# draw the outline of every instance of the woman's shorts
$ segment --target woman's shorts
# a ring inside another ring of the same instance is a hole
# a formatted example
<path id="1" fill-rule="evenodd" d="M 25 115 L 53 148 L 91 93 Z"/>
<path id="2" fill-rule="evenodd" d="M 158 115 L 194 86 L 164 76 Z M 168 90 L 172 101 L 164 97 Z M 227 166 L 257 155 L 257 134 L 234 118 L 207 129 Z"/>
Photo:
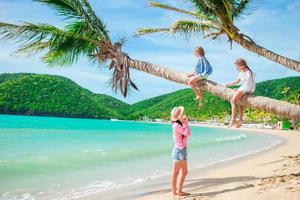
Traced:
<path id="1" fill-rule="evenodd" d="M 172 153 L 172 157 L 174 162 L 177 162 L 181 160 L 187 160 L 187 148 L 180 149 L 176 147 L 174 147 Z"/>

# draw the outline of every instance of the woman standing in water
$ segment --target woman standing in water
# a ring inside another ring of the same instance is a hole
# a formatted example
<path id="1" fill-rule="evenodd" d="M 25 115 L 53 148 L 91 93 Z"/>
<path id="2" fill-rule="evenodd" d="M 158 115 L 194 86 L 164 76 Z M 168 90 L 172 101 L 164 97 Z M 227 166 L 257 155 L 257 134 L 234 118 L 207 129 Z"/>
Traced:
<path id="1" fill-rule="evenodd" d="M 184 107 L 179 106 L 181 107 L 174 107 L 171 112 L 171 116 L 173 132 L 173 136 L 174 146 L 172 154 L 173 161 L 172 180 L 172 191 L 173 197 L 180 196 L 185 196 L 190 194 L 182 191 L 183 186 L 185 179 L 185 178 L 188 172 L 187 165 L 187 147 L 188 137 L 191 135 L 188 123 L 188 119 L 184 114 Z M 177 180 L 180 170 L 181 172 L 181 178 L 179 183 L 178 192 L 177 189 Z"/>

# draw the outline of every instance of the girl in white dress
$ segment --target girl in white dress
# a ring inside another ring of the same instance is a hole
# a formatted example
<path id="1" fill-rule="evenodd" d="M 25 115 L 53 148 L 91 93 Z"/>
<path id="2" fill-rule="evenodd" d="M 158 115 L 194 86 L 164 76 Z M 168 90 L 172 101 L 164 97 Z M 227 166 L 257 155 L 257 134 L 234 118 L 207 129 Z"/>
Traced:
<path id="1" fill-rule="evenodd" d="M 231 120 L 228 126 L 226 127 L 230 128 L 236 124 L 236 110 L 237 104 L 242 98 L 245 94 L 250 94 L 254 93 L 255 89 L 255 82 L 253 74 L 251 70 L 248 66 L 245 60 L 240 58 L 235 61 L 236 68 L 238 69 L 239 73 L 237 79 L 234 81 L 226 84 L 226 87 L 237 84 L 241 82 L 242 83 L 240 87 L 237 90 L 231 100 L 232 116 Z M 239 106 L 239 114 L 240 116 L 239 121 L 236 126 L 236 128 L 240 128 L 242 126 L 243 122 L 243 107 L 240 103 Z"/>

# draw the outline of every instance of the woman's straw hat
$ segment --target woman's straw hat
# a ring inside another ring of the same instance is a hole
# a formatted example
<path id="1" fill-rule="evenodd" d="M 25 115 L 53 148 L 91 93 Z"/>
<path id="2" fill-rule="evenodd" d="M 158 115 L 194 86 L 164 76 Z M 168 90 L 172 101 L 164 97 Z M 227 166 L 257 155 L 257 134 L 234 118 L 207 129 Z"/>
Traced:
<path id="1" fill-rule="evenodd" d="M 181 118 L 184 112 L 184 107 L 182 106 L 178 106 L 180 107 L 174 107 L 171 112 L 171 119 L 172 121 L 176 121 Z"/>

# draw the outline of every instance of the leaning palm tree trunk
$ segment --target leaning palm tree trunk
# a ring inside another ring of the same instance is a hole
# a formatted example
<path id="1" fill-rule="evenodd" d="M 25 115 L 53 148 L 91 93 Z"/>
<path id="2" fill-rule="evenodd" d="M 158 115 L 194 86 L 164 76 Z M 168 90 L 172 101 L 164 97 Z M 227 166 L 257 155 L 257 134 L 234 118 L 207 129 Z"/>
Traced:
<path id="1" fill-rule="evenodd" d="M 300 72 L 300 62 L 283 56 L 273 52 L 257 44 L 253 41 L 252 40 L 248 40 L 240 34 L 236 34 L 238 35 L 232 39 L 246 49 L 255 53 L 268 59 L 287 67 L 293 70 Z"/>
<path id="2" fill-rule="evenodd" d="M 295 121 L 300 121 L 300 106 L 296 105 L 283 101 L 273 99 L 265 97 L 256 96 L 250 95 L 252 96 L 245 96 L 242 101 L 242 105 L 256 109 L 262 110 L 276 114 L 276 115 L 289 118 Z M 146 62 L 131 59 L 130 64 L 131 68 L 151 74 L 178 83 L 187 85 L 188 78 L 186 73 L 177 72 L 171 69 L 166 68 Z M 233 96 L 235 91 L 233 89 L 227 88 L 219 84 L 209 80 L 207 80 L 205 86 L 203 86 L 203 89 L 221 98 L 226 100 L 230 100 Z"/>

